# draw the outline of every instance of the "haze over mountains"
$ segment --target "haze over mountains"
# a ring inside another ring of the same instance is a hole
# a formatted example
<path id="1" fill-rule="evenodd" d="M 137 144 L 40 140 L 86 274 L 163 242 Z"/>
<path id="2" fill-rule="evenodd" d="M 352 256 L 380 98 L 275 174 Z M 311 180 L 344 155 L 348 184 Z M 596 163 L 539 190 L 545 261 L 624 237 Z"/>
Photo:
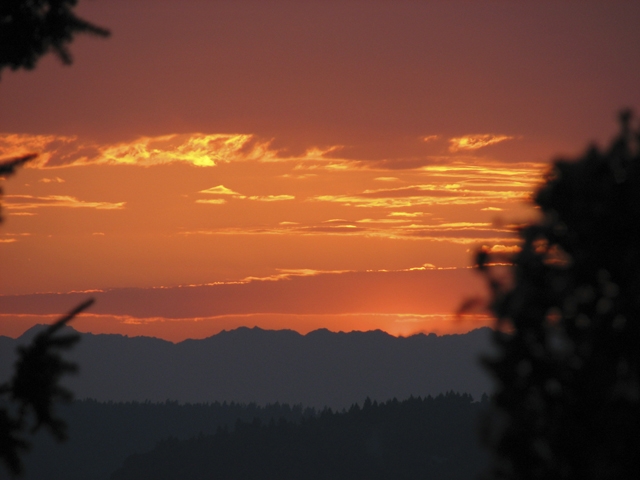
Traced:
<path id="1" fill-rule="evenodd" d="M 155 338 L 114 335 L 81 334 L 83 340 L 66 356 L 79 364 L 81 373 L 64 381 L 78 399 L 90 398 L 102 401 L 161 401 L 170 400 L 188 403 L 220 401 L 265 404 L 278 402 L 309 407 L 343 409 L 366 398 L 381 401 L 439 394 L 450 390 L 468 393 L 477 398 L 490 390 L 490 380 L 479 364 L 478 356 L 489 351 L 489 328 L 481 328 L 465 334 L 440 336 L 419 334 L 404 338 L 392 336 L 380 331 L 340 333 L 317 330 L 304 335 L 288 330 L 240 329 L 225 331 L 203 340 L 187 340 L 176 344 Z M 16 346 L 30 340 L 39 327 L 34 327 L 17 339 L 0 336 L 0 379 L 9 378 Z"/>

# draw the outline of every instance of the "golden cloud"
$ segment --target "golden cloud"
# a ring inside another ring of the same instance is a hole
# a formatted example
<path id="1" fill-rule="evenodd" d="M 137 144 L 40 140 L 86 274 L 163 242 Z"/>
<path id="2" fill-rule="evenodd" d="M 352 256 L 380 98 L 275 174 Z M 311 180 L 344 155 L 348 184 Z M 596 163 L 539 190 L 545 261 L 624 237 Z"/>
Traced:
<path id="1" fill-rule="evenodd" d="M 199 193 L 218 195 L 227 195 L 237 199 L 245 199 L 264 202 L 275 202 L 295 199 L 295 196 L 289 195 L 284 195 L 246 196 L 232 190 L 223 185 L 220 185 L 199 191 Z M 222 204 L 227 202 L 223 199 L 216 199 L 214 200 L 196 200 L 196 203 L 208 204 Z"/>
<path id="2" fill-rule="evenodd" d="M 252 135 L 244 134 L 204 134 L 196 133 L 180 135 L 176 134 L 156 137 L 142 137 L 133 142 L 104 147 L 100 149 L 100 156 L 90 163 L 107 164 L 129 164 L 145 166 L 182 162 L 201 167 L 210 167 L 220 163 L 226 163 L 236 160 L 262 159 L 275 155 L 269 148 L 269 142 L 256 142 Z"/>
<path id="3" fill-rule="evenodd" d="M 251 134 L 217 134 L 189 133 L 139 137 L 132 141 L 113 144 L 99 144 L 91 142 L 84 142 L 75 136 L 36 135 L 24 134 L 0 134 L 0 160 L 30 153 L 38 153 L 38 157 L 27 165 L 31 168 L 45 168 L 90 165 L 126 165 L 149 166 L 177 163 L 184 163 L 200 167 L 210 167 L 223 163 L 238 161 L 254 161 L 269 162 L 296 161 L 328 163 L 327 168 L 334 169 L 342 169 L 341 160 L 326 157 L 339 149 L 343 146 L 331 146 L 324 148 L 310 148 L 300 157 L 282 157 L 280 151 L 271 147 L 272 140 L 261 140 Z"/>
<path id="4" fill-rule="evenodd" d="M 295 196 L 289 195 L 268 195 L 264 196 L 250 196 L 246 198 L 256 201 L 269 202 L 286 201 L 295 199 Z"/>
<path id="5" fill-rule="evenodd" d="M 5 207 L 9 210 L 24 210 L 41 208 L 46 207 L 86 208 L 91 208 L 105 210 L 110 210 L 123 209 L 126 202 L 89 202 L 78 199 L 72 196 L 58 195 L 41 196 L 25 195 L 5 195 Z"/>
<path id="6" fill-rule="evenodd" d="M 396 177 L 377 177 L 373 180 L 387 182 L 393 182 L 398 181 L 400 180 Z"/>
<path id="7" fill-rule="evenodd" d="M 53 178 L 43 178 L 39 180 L 39 182 L 44 183 L 63 183 L 66 181 L 65 180 L 59 177 L 55 177 Z"/>
<path id="8" fill-rule="evenodd" d="M 199 193 L 213 194 L 220 195 L 228 195 L 241 196 L 240 194 L 228 188 L 223 185 L 217 185 L 219 186 L 211 187 L 211 188 L 199 191 Z"/>
<path id="9" fill-rule="evenodd" d="M 104 165 L 129 165 L 148 166 L 172 163 L 185 163 L 202 167 L 208 167 L 239 160 L 256 160 L 267 161 L 277 158 L 277 151 L 270 148 L 270 141 L 259 141 L 251 134 L 212 134 L 192 133 L 190 134 L 174 134 L 151 137 L 141 137 L 130 142 L 105 145 L 82 141 L 74 136 L 37 135 L 21 134 L 0 134 L 0 159 L 36 152 L 40 155 L 26 166 L 33 168 L 62 167 L 95 164 Z"/>
<path id="10" fill-rule="evenodd" d="M 529 197 L 529 192 L 509 190 L 494 190 L 462 188 L 462 184 L 456 184 L 434 185 L 414 185 L 403 187 L 386 189 L 366 190 L 359 194 L 345 195 L 321 195 L 310 197 L 309 201 L 331 202 L 358 207 L 402 208 L 429 205 L 460 205 L 479 204 L 492 202 L 521 201 Z"/>
<path id="11" fill-rule="evenodd" d="M 220 205 L 225 204 L 227 203 L 226 199 L 199 199 L 195 201 L 195 203 L 202 204 L 207 204 Z"/>
<path id="12" fill-rule="evenodd" d="M 460 150 L 473 150 L 496 144 L 505 141 L 516 138 L 512 136 L 491 134 L 477 134 L 475 135 L 466 135 L 461 137 L 457 137 L 449 139 L 450 146 L 449 149 L 452 153 Z"/>
<path id="13" fill-rule="evenodd" d="M 366 218 L 357 220 L 333 219 L 322 221 L 318 223 L 309 223 L 305 224 L 284 221 L 272 226 L 248 227 L 225 227 L 214 229 L 187 231 L 181 232 L 182 235 L 290 235 L 313 236 L 323 235 L 379 237 L 384 238 L 426 240 L 463 244 L 498 243 L 503 244 L 517 241 L 515 230 L 511 228 L 498 226 L 484 222 L 446 222 L 416 223 L 416 218 Z"/>

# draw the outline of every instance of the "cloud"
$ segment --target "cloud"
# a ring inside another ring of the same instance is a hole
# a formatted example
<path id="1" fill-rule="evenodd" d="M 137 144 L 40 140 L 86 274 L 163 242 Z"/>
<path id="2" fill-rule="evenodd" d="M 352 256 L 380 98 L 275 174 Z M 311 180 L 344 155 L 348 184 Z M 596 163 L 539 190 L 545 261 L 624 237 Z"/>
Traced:
<path id="1" fill-rule="evenodd" d="M 132 141 L 113 144 L 100 144 L 85 142 L 74 136 L 35 135 L 23 134 L 0 134 L 0 158 L 8 158 L 26 153 L 39 152 L 39 156 L 27 166 L 33 168 L 42 168 L 87 165 L 128 165 L 149 166 L 173 163 L 185 163 L 200 167 L 208 167 L 239 160 L 259 160 L 266 161 L 276 158 L 278 152 L 270 148 L 270 141 L 260 141 L 250 134 L 212 134 L 192 133 L 190 134 L 174 134 L 151 137 L 140 137 Z"/>
<path id="2" fill-rule="evenodd" d="M 262 140 L 251 134 L 221 134 L 188 133 L 154 136 L 144 136 L 130 141 L 111 144 L 101 144 L 85 141 L 75 136 L 35 135 L 25 134 L 0 134 L 0 160 L 30 153 L 38 153 L 38 157 L 27 165 L 31 168 L 47 168 L 92 165 L 136 165 L 145 167 L 175 163 L 184 163 L 199 167 L 212 167 L 220 164 L 241 161 L 282 162 L 296 161 L 326 164 L 326 168 L 335 169 L 343 168 L 341 159 L 332 159 L 330 155 L 342 148 L 341 146 L 317 147 L 309 148 L 303 155 L 294 157 L 283 156 L 280 150 L 271 147 L 272 140 Z"/>
<path id="3" fill-rule="evenodd" d="M 80 200 L 72 196 L 56 195 L 43 196 L 23 195 L 8 195 L 4 196 L 5 206 L 8 210 L 26 210 L 47 207 L 85 208 L 91 208 L 103 210 L 110 210 L 123 209 L 126 202 L 91 202 Z"/>
<path id="4" fill-rule="evenodd" d="M 100 151 L 100 157 L 91 163 L 108 164 L 128 164 L 146 166 L 181 162 L 201 167 L 210 167 L 222 163 L 227 163 L 235 160 L 262 159 L 268 158 L 276 153 L 269 149 L 269 142 L 257 142 L 252 135 L 244 134 L 195 134 L 177 134 L 154 137 L 142 137 L 133 142 L 104 147 Z"/>
<path id="5" fill-rule="evenodd" d="M 29 163 L 30 166 L 49 160 L 51 157 L 51 151 L 56 150 L 63 149 L 66 145 L 74 143 L 78 138 L 74 136 L 40 135 L 20 134 L 6 134 L 0 134 L 0 161 L 15 157 L 37 152 L 47 152 L 40 154 L 39 158 Z"/>
<path id="6" fill-rule="evenodd" d="M 484 222 L 446 222 L 418 223 L 419 219 L 415 217 L 367 218 L 354 220 L 340 219 L 330 219 L 316 223 L 280 222 L 276 225 L 255 227 L 224 227 L 213 229 L 182 231 L 181 235 L 279 235 L 302 236 L 353 236 L 445 242 L 466 245 L 489 244 L 503 244 L 517 241 L 515 229 L 509 226 L 498 226 Z"/>
<path id="7" fill-rule="evenodd" d="M 496 244 L 490 246 L 484 245 L 482 248 L 489 253 L 516 253 L 522 250 L 519 245 L 508 245 Z"/>
<path id="8" fill-rule="evenodd" d="M 218 195 L 231 195 L 244 197 L 242 196 L 238 193 L 230 189 L 229 189 L 223 185 L 217 185 L 219 186 L 211 187 L 211 188 L 199 191 L 199 193 L 213 194 Z"/>
<path id="9" fill-rule="evenodd" d="M 0 235 L 0 243 L 13 243 L 17 242 L 19 238 L 17 237 L 23 237 L 32 235 L 29 233 L 6 233 Z"/>
<path id="10" fill-rule="evenodd" d="M 456 152 L 460 150 L 473 150 L 496 144 L 505 141 L 514 139 L 515 137 L 506 135 L 486 134 L 477 134 L 475 135 L 467 135 L 460 137 L 455 137 L 448 140 L 450 144 L 449 149 L 452 152 Z"/>
<path id="11" fill-rule="evenodd" d="M 524 192 L 505 190 L 484 190 L 465 188 L 458 183 L 439 185 L 434 184 L 416 185 L 387 189 L 366 190 L 358 194 L 346 195 L 319 195 L 311 197 L 307 200 L 313 201 L 339 203 L 350 206 L 370 208 L 374 207 L 387 208 L 401 208 L 428 205 L 458 205 L 481 204 L 496 201 L 502 202 L 509 201 L 521 201 L 529 197 L 529 191 Z"/>
<path id="12" fill-rule="evenodd" d="M 264 196 L 252 196 L 246 197 L 250 200 L 265 202 L 272 202 L 292 200 L 295 199 L 295 196 L 289 195 L 268 195 Z"/>
<path id="13" fill-rule="evenodd" d="M 66 181 L 65 180 L 59 177 L 55 177 L 53 178 L 43 178 L 39 180 L 39 182 L 46 183 L 63 183 Z"/>
<path id="14" fill-rule="evenodd" d="M 91 314 L 126 315 L 136 318 L 186 318 L 267 313 L 296 314 L 422 314 L 453 313 L 459 305 L 463 285 L 477 292 L 485 288 L 483 282 L 469 269 L 453 270 L 422 269 L 407 271 L 385 271 L 358 272 L 350 271 L 324 272 L 311 269 L 279 270 L 273 277 L 252 278 L 239 282 L 160 288 L 122 288 L 90 293 L 97 300 Z M 64 293 L 0 296 L 0 310 L 5 314 L 51 314 L 65 312 L 69 305 L 86 298 L 87 293 Z"/>
<path id="15" fill-rule="evenodd" d="M 207 204 L 220 205 L 225 204 L 228 202 L 224 199 L 198 199 L 194 202 L 200 204 Z"/>
<path id="16" fill-rule="evenodd" d="M 289 195 L 267 195 L 261 196 L 257 195 L 251 196 L 246 196 L 232 190 L 223 185 L 219 185 L 198 192 L 200 193 L 218 195 L 226 195 L 238 199 L 246 199 L 254 201 L 267 202 L 274 202 L 291 200 L 295 199 L 295 196 Z M 227 201 L 223 199 L 216 199 L 212 200 L 204 199 L 200 199 L 195 201 L 196 203 L 207 204 L 223 204 Z"/>
<path id="17" fill-rule="evenodd" d="M 431 215 L 429 213 L 421 212 L 392 212 L 388 214 L 388 216 L 393 217 L 399 217 L 412 218 L 419 217 L 427 215 Z"/>

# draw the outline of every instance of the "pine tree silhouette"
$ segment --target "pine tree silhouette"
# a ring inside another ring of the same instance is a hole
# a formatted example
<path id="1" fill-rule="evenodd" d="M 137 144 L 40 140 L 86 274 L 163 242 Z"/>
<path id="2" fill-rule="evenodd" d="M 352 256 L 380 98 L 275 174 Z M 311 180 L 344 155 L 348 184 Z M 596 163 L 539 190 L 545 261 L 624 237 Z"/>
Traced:
<path id="1" fill-rule="evenodd" d="M 78 334 L 56 335 L 63 326 L 94 302 L 90 299 L 83 303 L 35 337 L 31 344 L 18 350 L 18 359 L 12 379 L 0 385 L 0 459 L 14 477 L 24 471 L 20 455 L 31 446 L 25 435 L 34 433 L 44 426 L 48 428 L 57 439 L 62 440 L 66 437 L 66 424 L 52 413 L 54 401 L 72 399 L 71 393 L 58 384 L 64 374 L 77 370 L 77 366 L 63 359 L 59 351 L 71 348 L 79 339 Z M 72 12 L 78 0 L 3 0 L 0 4 L 0 74 L 5 67 L 15 71 L 20 68 L 33 69 L 39 58 L 50 51 L 55 52 L 64 64 L 71 64 L 72 58 L 67 46 L 79 32 L 105 37 L 110 33 L 78 17 Z M 35 158 L 38 154 L 29 154 L 16 158 L 10 159 L 0 163 L 0 178 L 5 178 L 15 173 L 16 168 Z"/>
<path id="2" fill-rule="evenodd" d="M 640 132 L 631 130 L 631 112 L 621 113 L 621 132 L 605 152 L 593 146 L 578 160 L 558 160 L 535 197 L 535 204 L 541 208 L 542 220 L 520 229 L 521 251 L 513 256 L 512 281 L 504 281 L 490 265 L 493 257 L 482 250 L 477 257 L 477 266 L 488 280 L 492 293 L 491 309 L 498 320 L 494 340 L 499 355 L 483 361 L 498 383 L 483 438 L 493 451 L 495 459 L 489 478 L 528 479 L 627 479 L 640 477 Z"/>

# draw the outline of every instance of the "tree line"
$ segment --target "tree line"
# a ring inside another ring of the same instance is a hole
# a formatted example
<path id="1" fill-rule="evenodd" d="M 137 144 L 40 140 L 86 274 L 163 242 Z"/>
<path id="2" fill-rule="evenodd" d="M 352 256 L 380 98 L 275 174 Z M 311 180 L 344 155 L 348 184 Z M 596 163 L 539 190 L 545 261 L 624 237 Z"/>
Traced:
<path id="1" fill-rule="evenodd" d="M 130 456 L 112 476 L 112 480 L 151 478 L 158 480 L 184 478 L 244 480 L 269 478 L 288 479 L 400 479 L 430 478 L 435 479 L 469 479 L 478 474 L 487 463 L 486 453 L 481 450 L 477 441 L 477 424 L 479 413 L 487 408 L 488 399 L 485 395 L 478 403 L 468 394 L 450 392 L 436 397 L 395 399 L 380 403 L 366 399 L 362 405 L 355 404 L 348 410 L 337 412 L 327 409 L 296 421 L 273 417 L 267 421 L 257 418 L 250 421 L 238 420 L 233 427 L 219 427 L 213 435 L 199 435 L 184 441 L 174 437 L 160 441 L 152 451 Z"/>

